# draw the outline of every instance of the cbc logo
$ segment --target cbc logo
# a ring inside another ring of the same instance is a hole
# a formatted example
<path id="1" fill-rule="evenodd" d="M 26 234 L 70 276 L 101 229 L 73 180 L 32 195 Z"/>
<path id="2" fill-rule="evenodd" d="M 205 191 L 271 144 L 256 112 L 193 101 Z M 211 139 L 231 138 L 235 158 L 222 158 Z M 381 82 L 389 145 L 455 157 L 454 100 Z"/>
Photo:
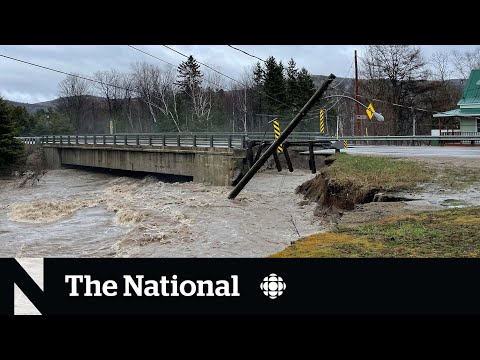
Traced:
<path id="1" fill-rule="evenodd" d="M 264 295 L 272 299 L 274 299 L 282 295 L 284 290 L 286 289 L 286 285 L 282 278 L 274 273 L 272 273 L 265 277 L 260 285 L 261 290 L 263 291 Z"/>

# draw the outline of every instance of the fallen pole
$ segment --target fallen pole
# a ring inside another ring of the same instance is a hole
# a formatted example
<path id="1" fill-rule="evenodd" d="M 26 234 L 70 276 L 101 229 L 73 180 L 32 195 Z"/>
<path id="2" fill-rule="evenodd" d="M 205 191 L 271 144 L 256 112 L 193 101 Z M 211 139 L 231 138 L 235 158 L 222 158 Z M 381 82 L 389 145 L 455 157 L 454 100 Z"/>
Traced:
<path id="1" fill-rule="evenodd" d="M 323 94 L 331 83 L 335 78 L 335 75 L 331 74 L 329 76 L 322 85 L 308 101 L 305 105 L 280 135 L 267 149 L 242 178 L 227 197 L 230 199 L 234 199 L 247 184 L 256 173 L 267 160 L 277 149 L 280 144 L 282 144 L 316 102 Z"/>

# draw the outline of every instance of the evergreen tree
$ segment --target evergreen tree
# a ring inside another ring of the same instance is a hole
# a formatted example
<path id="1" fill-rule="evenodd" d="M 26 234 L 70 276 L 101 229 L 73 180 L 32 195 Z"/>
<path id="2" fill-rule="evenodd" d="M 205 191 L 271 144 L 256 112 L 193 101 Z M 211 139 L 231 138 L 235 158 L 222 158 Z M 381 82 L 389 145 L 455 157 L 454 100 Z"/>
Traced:
<path id="1" fill-rule="evenodd" d="M 313 80 L 311 76 L 308 71 L 303 67 L 298 74 L 297 80 L 298 84 L 298 99 L 297 97 L 298 105 L 301 107 L 308 101 L 315 92 L 315 88 Z"/>
<path id="2" fill-rule="evenodd" d="M 257 62 L 253 70 L 253 79 L 256 85 L 259 86 L 263 85 L 265 77 L 265 72 L 260 63 L 261 62 Z"/>
<path id="3" fill-rule="evenodd" d="M 30 116 L 25 108 L 20 106 L 8 106 L 9 110 L 9 115 L 14 124 L 18 131 L 21 136 L 31 136 L 34 126 L 34 120 L 32 116 Z"/>
<path id="4" fill-rule="evenodd" d="M 19 132 L 10 116 L 10 111 L 9 107 L 4 100 L 0 98 L 0 172 L 6 172 L 12 164 L 13 166 L 23 153 L 23 144 L 15 138 Z"/>
<path id="5" fill-rule="evenodd" d="M 301 104 L 298 104 L 298 70 L 295 62 L 292 57 L 288 63 L 287 72 L 286 84 L 287 96 L 287 101 L 292 107 L 297 108 Z"/>
<path id="6" fill-rule="evenodd" d="M 315 89 L 313 81 L 310 75 L 306 69 L 302 68 L 298 73 L 297 78 L 297 87 L 296 92 L 294 97 L 294 101 L 297 111 L 302 108 L 315 92 Z M 319 122 L 318 118 L 311 118 L 311 119 L 302 121 L 297 128 L 298 131 L 319 131 Z"/>
<path id="7" fill-rule="evenodd" d="M 35 125 L 33 131 L 34 135 L 45 135 L 47 134 L 52 135 L 71 134 L 75 134 L 75 129 L 71 124 L 66 116 L 61 113 L 54 111 L 50 106 L 47 111 L 43 109 L 38 110 L 32 117 L 34 120 Z"/>
<path id="8" fill-rule="evenodd" d="M 190 55 L 188 59 L 180 64 L 178 67 L 178 79 L 177 84 L 182 90 L 186 94 L 191 98 L 197 89 L 201 86 L 202 80 L 203 75 L 200 70 L 200 66 L 196 60 Z"/>
<path id="9" fill-rule="evenodd" d="M 281 60 L 278 65 L 273 55 L 266 60 L 265 64 L 265 68 L 264 85 L 263 87 L 265 92 L 269 97 L 265 98 L 268 104 L 271 112 L 278 113 L 282 112 L 285 108 L 285 105 L 281 104 L 286 102 L 286 81 L 284 75 L 284 68 Z"/>

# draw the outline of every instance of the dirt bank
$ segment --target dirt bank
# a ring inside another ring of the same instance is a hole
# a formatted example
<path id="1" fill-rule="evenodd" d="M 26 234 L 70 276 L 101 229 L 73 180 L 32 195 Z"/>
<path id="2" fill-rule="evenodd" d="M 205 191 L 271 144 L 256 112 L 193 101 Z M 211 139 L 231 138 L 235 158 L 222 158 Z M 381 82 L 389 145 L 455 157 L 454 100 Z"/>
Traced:
<path id="1" fill-rule="evenodd" d="M 448 157 L 442 158 L 418 158 L 406 163 L 377 163 L 369 159 L 369 166 L 361 161 L 356 165 L 346 161 L 342 164 L 334 162 L 332 166 L 320 169 L 320 174 L 298 187 L 297 192 L 304 195 L 307 201 L 318 203 L 313 213 L 327 220 L 331 227 L 336 226 L 352 227 L 363 224 L 369 221 L 375 221 L 387 216 L 392 216 L 402 214 L 414 214 L 419 212 L 473 206 L 480 206 L 480 159 L 472 159 Z M 390 157 L 388 161 L 402 161 L 398 158 Z M 410 166 L 414 166 L 413 170 L 409 171 Z M 352 158 L 359 156 L 351 154 Z M 409 168 L 402 168 L 406 164 Z"/>

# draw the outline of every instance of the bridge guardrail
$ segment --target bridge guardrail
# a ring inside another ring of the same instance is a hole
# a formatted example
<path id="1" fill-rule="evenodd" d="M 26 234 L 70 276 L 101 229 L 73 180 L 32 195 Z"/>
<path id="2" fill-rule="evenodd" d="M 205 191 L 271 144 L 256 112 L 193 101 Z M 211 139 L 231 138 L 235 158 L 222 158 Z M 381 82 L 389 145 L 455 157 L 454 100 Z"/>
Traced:
<path id="1" fill-rule="evenodd" d="M 94 134 L 72 135 L 46 135 L 39 137 L 17 137 L 26 144 L 92 145 L 167 146 L 219 147 L 238 148 L 246 148 L 249 141 L 262 142 L 260 141 L 270 142 L 275 139 L 272 133 L 254 133 L 166 133 L 144 134 Z M 337 139 L 341 141 L 346 140 L 351 144 L 376 143 L 382 142 L 397 144 L 413 143 L 431 145 L 434 140 L 441 143 L 450 142 L 459 142 L 469 144 L 480 143 L 480 133 L 474 135 L 446 135 L 434 136 L 428 135 L 406 136 L 342 136 Z M 329 142 L 336 141 L 337 137 L 329 136 L 322 136 L 318 133 L 292 133 L 286 141 L 299 143 L 308 142 Z"/>

